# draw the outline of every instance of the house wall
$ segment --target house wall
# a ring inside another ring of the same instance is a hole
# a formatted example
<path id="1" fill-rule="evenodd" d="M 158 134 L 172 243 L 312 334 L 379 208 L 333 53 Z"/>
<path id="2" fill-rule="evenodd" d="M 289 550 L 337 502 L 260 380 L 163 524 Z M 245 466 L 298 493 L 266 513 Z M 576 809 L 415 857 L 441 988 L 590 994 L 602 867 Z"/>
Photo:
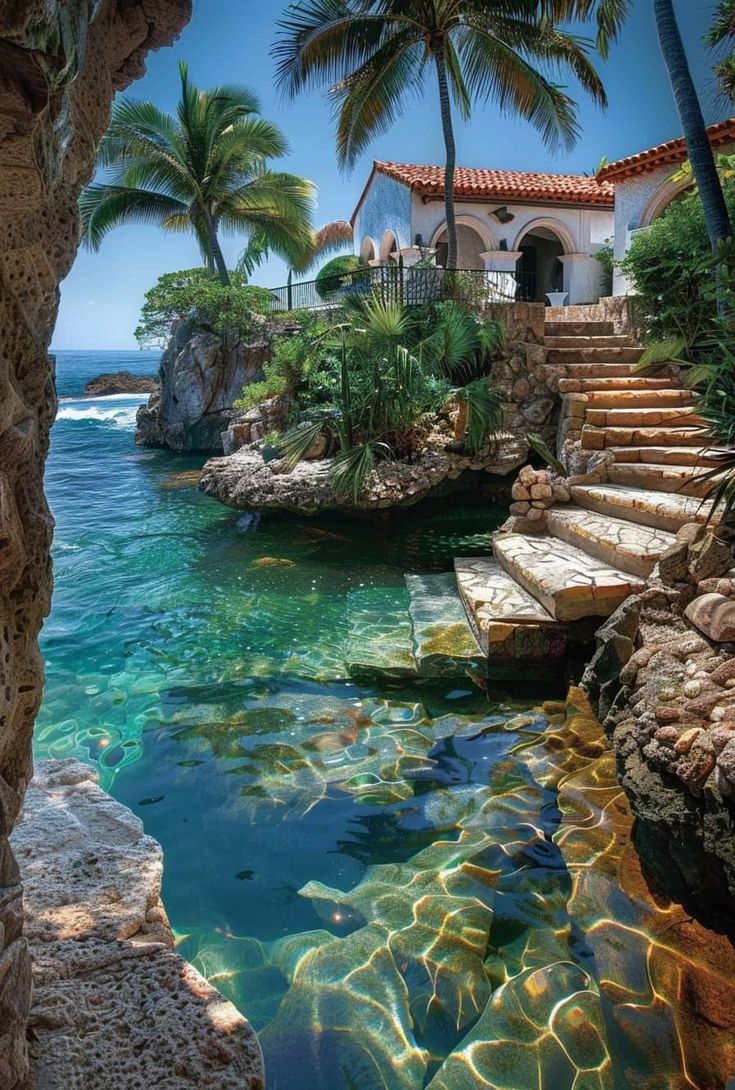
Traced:
<path id="1" fill-rule="evenodd" d="M 614 251 L 616 262 L 622 260 L 630 247 L 634 232 L 649 226 L 653 219 L 660 215 L 672 198 L 684 187 L 680 184 L 672 183 L 671 179 L 678 169 L 674 166 L 667 164 L 641 175 L 615 182 Z M 616 269 L 614 274 L 613 295 L 624 295 L 632 292 L 632 287 L 620 270 Z M 735 149 L 735 143 L 718 148 L 718 153 L 731 154 Z"/>
<path id="2" fill-rule="evenodd" d="M 506 242 L 508 250 L 516 250 L 520 235 L 535 221 L 542 219 L 546 227 L 557 223 L 568 241 L 567 252 L 594 253 L 614 232 L 614 215 L 612 209 L 602 211 L 584 208 L 560 208 L 546 204 L 522 205 L 493 199 L 487 203 L 456 201 L 456 215 L 466 217 L 465 222 L 475 221 L 478 230 L 496 240 L 496 244 L 489 244 L 487 249 L 500 249 L 500 242 Z M 425 245 L 429 245 L 445 221 L 443 202 L 434 200 L 424 203 L 421 196 L 414 194 L 411 199 L 412 235 L 421 234 Z M 487 213 L 504 205 L 514 216 L 513 221 L 505 225 L 497 223 Z"/>
<path id="3" fill-rule="evenodd" d="M 400 248 L 411 246 L 413 241 L 411 217 L 411 194 L 409 188 L 379 172 L 374 177 L 359 213 L 355 226 L 355 238 L 359 253 L 365 239 L 370 238 L 374 241 L 376 259 L 378 255 L 381 242 L 386 231 L 394 231 Z"/>

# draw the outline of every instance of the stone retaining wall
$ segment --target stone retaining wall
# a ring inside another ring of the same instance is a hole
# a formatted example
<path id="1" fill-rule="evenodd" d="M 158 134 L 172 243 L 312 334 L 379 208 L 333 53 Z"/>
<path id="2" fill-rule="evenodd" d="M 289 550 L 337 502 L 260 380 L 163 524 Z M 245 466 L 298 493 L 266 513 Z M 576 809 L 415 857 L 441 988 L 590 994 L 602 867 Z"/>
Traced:
<path id="1" fill-rule="evenodd" d="M 546 309 L 546 318 L 547 322 L 564 321 L 589 322 L 605 321 L 614 323 L 614 334 L 622 334 L 631 332 L 633 327 L 632 300 L 627 296 L 601 297 L 597 304 L 578 305 L 559 307 L 551 307 Z"/>

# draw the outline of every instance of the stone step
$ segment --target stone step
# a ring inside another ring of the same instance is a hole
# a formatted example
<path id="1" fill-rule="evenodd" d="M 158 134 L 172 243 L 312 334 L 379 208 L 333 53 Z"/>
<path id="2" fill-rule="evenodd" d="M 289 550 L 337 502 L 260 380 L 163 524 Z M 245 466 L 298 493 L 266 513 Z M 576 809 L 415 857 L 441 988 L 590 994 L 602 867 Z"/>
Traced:
<path id="1" fill-rule="evenodd" d="M 582 550 L 555 537 L 544 535 L 525 535 L 509 533 L 496 535 L 494 542 L 495 555 L 503 569 L 538 601 L 557 621 L 571 621 L 590 616 L 608 617 L 631 594 L 643 589 L 644 584 L 634 576 L 601 563 Z"/>
<path id="2" fill-rule="evenodd" d="M 675 535 L 665 531 L 637 524 L 624 519 L 614 518 L 574 506 L 555 506 L 547 513 L 547 528 L 553 536 L 579 548 L 603 563 L 630 573 L 644 579 L 650 576 L 662 553 L 675 542 Z"/>
<path id="3" fill-rule="evenodd" d="M 539 629 L 547 629 L 551 626 L 558 627 L 554 619 L 541 604 L 508 575 L 494 558 L 469 558 L 455 558 L 454 562 L 456 581 L 466 612 L 482 650 L 489 657 L 512 657 L 523 643 L 523 635 L 516 632 L 516 628 L 526 628 L 525 641 L 526 651 L 536 645 L 539 658 L 549 649 Z"/>
<path id="4" fill-rule="evenodd" d="M 587 424 L 582 428 L 581 439 L 582 448 L 598 450 L 614 447 L 644 446 L 660 448 L 670 447 L 674 448 L 691 447 L 701 449 L 706 436 L 706 430 L 700 427 L 643 427 L 639 428 L 623 427 L 598 428 Z"/>
<path id="5" fill-rule="evenodd" d="M 611 483 L 619 484 L 624 486 L 705 498 L 713 485 L 711 481 L 702 479 L 704 474 L 710 472 L 710 467 L 699 467 L 671 464 L 641 463 L 616 463 L 608 467 L 608 477 Z"/>
<path id="6" fill-rule="evenodd" d="M 607 448 L 613 453 L 616 464 L 663 464 L 696 467 L 703 469 L 715 468 L 719 463 L 717 453 L 727 454 L 726 448 L 709 448 L 697 446 L 615 446 Z"/>
<path id="7" fill-rule="evenodd" d="M 704 426 L 705 422 L 688 407 L 665 407 L 660 409 L 650 408 L 616 408 L 606 409 L 586 408 L 586 423 L 592 426 L 602 428 L 626 427 L 635 428 L 667 427 L 674 428 L 693 426 Z"/>
<path id="8" fill-rule="evenodd" d="M 560 365 L 572 363 L 590 363 L 594 364 L 607 363 L 625 363 L 636 364 L 640 360 L 643 350 L 639 347 L 631 346 L 616 348 L 550 348 L 547 353 L 547 363 L 554 365 Z"/>
<path id="9" fill-rule="evenodd" d="M 569 335 L 576 336 L 607 336 L 614 335 L 614 324 L 609 321 L 584 321 L 570 319 L 566 320 L 545 321 L 545 336 Z"/>
<path id="10" fill-rule="evenodd" d="M 596 379 L 634 377 L 634 364 L 622 363 L 565 363 L 564 367 L 567 379 Z M 557 363 L 557 367 L 562 366 Z"/>
<path id="11" fill-rule="evenodd" d="M 671 390 L 676 388 L 672 379 L 664 377 L 651 377 L 628 374 L 624 376 L 614 377 L 562 378 L 558 384 L 560 393 L 604 391 L 633 390 L 638 391 Z"/>
<path id="12" fill-rule="evenodd" d="M 634 337 L 628 334 L 617 335 L 613 334 L 592 336 L 584 335 L 556 335 L 544 335 L 544 344 L 547 349 L 558 348 L 568 348 L 572 349 L 585 348 L 609 348 L 636 347 L 637 343 Z"/>
<path id="13" fill-rule="evenodd" d="M 666 409 L 692 406 L 694 396 L 690 390 L 672 388 L 666 389 L 646 389 L 634 388 L 621 390 L 599 389 L 586 392 L 588 409 L 640 409 L 657 408 Z"/>
<path id="14" fill-rule="evenodd" d="M 570 490 L 573 500 L 580 506 L 600 514 L 676 533 L 681 526 L 690 522 L 706 523 L 711 504 L 696 497 L 656 492 L 614 484 L 572 486 Z"/>
<path id="15" fill-rule="evenodd" d="M 374 587 L 348 592 L 346 604 L 346 615 L 351 621 L 343 652 L 347 677 L 358 679 L 411 679 L 418 675 L 417 665 L 413 652 L 413 635 L 411 622 L 406 606 L 406 592 L 402 587 L 387 595 L 383 589 L 377 594 Z"/>
<path id="16" fill-rule="evenodd" d="M 405 575 L 405 581 L 409 594 L 409 610 L 413 631 L 413 653 L 420 677 L 460 677 L 469 672 L 485 672 L 487 652 L 482 650 L 470 625 L 454 574 L 449 572 L 424 575 Z"/>

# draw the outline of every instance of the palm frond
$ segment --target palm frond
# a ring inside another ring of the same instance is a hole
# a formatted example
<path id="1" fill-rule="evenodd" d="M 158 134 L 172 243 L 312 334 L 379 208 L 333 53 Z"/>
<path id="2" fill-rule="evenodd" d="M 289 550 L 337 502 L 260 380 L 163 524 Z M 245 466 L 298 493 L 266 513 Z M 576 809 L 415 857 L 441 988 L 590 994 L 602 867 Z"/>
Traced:
<path id="1" fill-rule="evenodd" d="M 634 372 L 642 371 L 655 366 L 660 366 L 670 363 L 682 363 L 690 344 L 685 337 L 672 337 L 661 341 L 648 344 L 644 349 L 639 361 L 633 367 Z"/>
<path id="2" fill-rule="evenodd" d="M 470 451 L 475 453 L 483 449 L 492 435 L 498 433 L 502 425 L 503 413 L 503 398 L 486 377 L 474 381 L 456 391 L 457 401 L 466 401 L 468 408 L 468 418 L 465 444 Z"/>
<path id="3" fill-rule="evenodd" d="M 530 433 L 525 436 L 526 440 L 533 451 L 543 459 L 546 464 L 554 470 L 561 476 L 566 477 L 567 473 L 566 469 L 563 464 L 559 459 L 551 450 L 546 441 L 540 436 L 534 433 Z"/>
<path id="4" fill-rule="evenodd" d="M 390 457 L 390 450 L 384 443 L 368 442 L 339 453 L 334 459 L 329 474 L 329 480 L 337 495 L 350 494 L 354 503 L 357 503 L 374 469 L 377 456 Z"/>
<path id="5" fill-rule="evenodd" d="M 96 184 L 88 186 L 81 195 L 80 202 L 84 242 L 92 250 L 98 250 L 105 235 L 115 227 L 127 223 L 154 224 L 160 227 L 170 219 L 187 213 L 187 208 L 181 202 L 163 194 L 142 190 Z"/>
<path id="6" fill-rule="evenodd" d="M 323 423 L 322 419 L 300 422 L 279 437 L 276 446 L 280 456 L 286 461 L 289 469 L 293 469 L 304 457 L 320 436 L 323 428 Z"/>

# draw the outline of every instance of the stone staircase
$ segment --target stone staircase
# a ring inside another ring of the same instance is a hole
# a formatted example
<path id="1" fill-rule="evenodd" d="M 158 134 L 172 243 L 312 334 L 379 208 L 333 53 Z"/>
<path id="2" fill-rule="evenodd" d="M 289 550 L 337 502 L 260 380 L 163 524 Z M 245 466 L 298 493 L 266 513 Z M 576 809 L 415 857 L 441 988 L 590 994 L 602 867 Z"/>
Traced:
<path id="1" fill-rule="evenodd" d="M 643 351 L 631 335 L 618 333 L 610 321 L 578 321 L 571 306 L 560 320 L 546 321 L 547 364 L 557 372 L 562 405 L 559 441 L 576 440 L 582 452 L 608 452 L 610 456 L 590 481 L 583 476 L 569 483 L 570 503 L 550 507 L 542 521 L 529 526 L 529 532 L 502 532 L 495 536 L 493 558 L 455 560 L 456 581 L 472 628 L 488 661 L 513 656 L 559 656 L 587 618 L 607 618 L 630 595 L 642 590 L 662 554 L 674 543 L 677 530 L 686 523 L 707 520 L 709 509 L 700 475 L 715 464 L 715 451 L 708 448 L 704 421 L 697 415 L 694 393 L 683 386 L 672 369 L 659 369 L 652 376 L 634 371 Z"/>

